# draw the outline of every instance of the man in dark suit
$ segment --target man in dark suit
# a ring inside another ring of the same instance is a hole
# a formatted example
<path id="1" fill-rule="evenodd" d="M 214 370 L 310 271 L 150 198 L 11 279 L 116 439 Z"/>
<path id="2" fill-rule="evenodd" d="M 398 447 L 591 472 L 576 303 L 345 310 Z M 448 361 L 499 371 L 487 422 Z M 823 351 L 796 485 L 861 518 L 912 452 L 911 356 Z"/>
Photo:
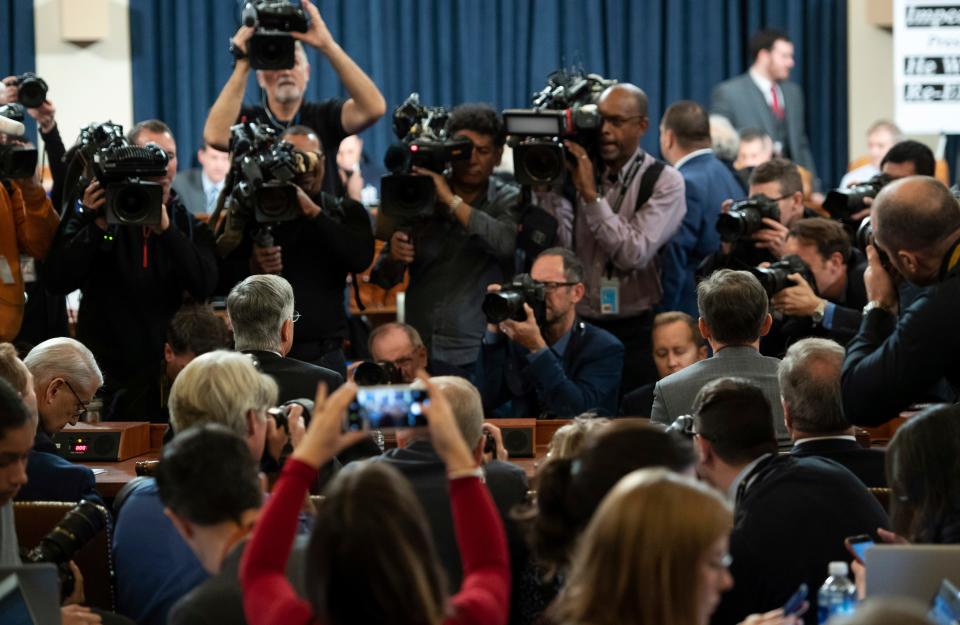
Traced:
<path id="1" fill-rule="evenodd" d="M 761 388 L 742 378 L 723 378 L 707 384 L 698 395 L 694 423 L 698 475 L 727 495 L 734 505 L 734 525 L 729 544 L 735 586 L 724 594 L 710 621 L 715 625 L 731 625 L 743 621 L 749 614 L 762 613 L 782 606 L 803 582 L 812 590 L 808 597 L 810 606 L 803 620 L 809 625 L 817 624 L 817 597 L 815 591 L 826 577 L 829 562 L 851 559 L 844 546 L 845 537 L 867 533 L 872 534 L 889 523 L 884 510 L 863 484 L 844 467 L 823 458 L 778 455 L 774 431 L 771 425 L 771 406 Z"/>
<path id="2" fill-rule="evenodd" d="M 398 432 L 398 448 L 389 450 L 377 459 L 396 468 L 409 479 L 426 513 L 440 560 L 447 574 L 451 590 L 459 588 L 462 581 L 462 568 L 450 508 L 447 473 L 443 462 L 431 443 L 429 435 L 409 430 Z M 517 527 L 509 514 L 511 509 L 525 500 L 528 488 L 525 471 L 504 459 L 490 461 L 482 465 L 485 481 L 503 520 L 510 548 L 514 582 L 519 581 L 521 568 L 526 564 L 528 553 Z M 483 431 L 483 408 L 478 390 L 468 381 L 455 375 L 431 378 L 450 403 L 458 428 L 480 465 L 485 441 Z M 514 603 L 520 598 L 513 592 Z"/>
<path id="3" fill-rule="evenodd" d="M 718 84 L 712 92 L 711 113 L 727 117 L 736 129 L 757 128 L 765 130 L 773 139 L 776 153 L 792 160 L 809 171 L 816 178 L 815 167 L 805 127 L 804 97 L 801 87 L 787 79 L 794 64 L 794 46 L 785 32 L 770 29 L 760 31 L 751 38 L 750 51 L 753 62 L 748 72 Z"/>
<path id="4" fill-rule="evenodd" d="M 569 418 L 592 410 L 604 415 L 616 415 L 624 355 L 623 344 L 613 334 L 577 319 L 576 305 L 584 296 L 584 266 L 574 252 L 563 248 L 551 248 L 540 254 L 531 268 L 530 277 L 543 286 L 545 302 L 540 320 L 528 303 L 524 303 L 525 321 L 506 320 L 498 324 L 488 324 L 473 379 L 481 393 L 485 410 L 499 417 L 552 417 Z M 491 285 L 487 290 L 497 290 L 499 286 Z"/>
<path id="5" fill-rule="evenodd" d="M 256 360 L 261 371 L 274 379 L 279 387 L 278 399 L 281 403 L 300 398 L 314 398 L 319 383 L 324 382 L 331 392 L 344 381 L 338 373 L 317 365 L 286 357 L 293 343 L 294 324 L 300 316 L 294 309 L 294 294 L 290 283 L 282 277 L 270 274 L 259 274 L 248 277 L 231 289 L 227 299 L 227 311 L 232 325 L 236 350 L 252 355 Z"/>
<path id="6" fill-rule="evenodd" d="M 195 215 L 209 215 L 214 212 L 219 194 L 223 188 L 225 177 L 230 167 L 229 153 L 217 149 L 203 141 L 202 147 L 197 151 L 197 159 L 202 167 L 193 168 L 178 173 L 174 181 L 173 186 L 188 211 Z"/>
<path id="7" fill-rule="evenodd" d="M 842 398 L 840 392 L 840 378 L 844 355 L 844 349 L 834 341 L 821 338 L 806 338 L 791 345 L 780 365 L 779 378 L 785 422 L 794 444 L 791 454 L 797 457 L 815 456 L 830 459 L 844 466 L 853 473 L 868 487 L 886 487 L 885 466 L 885 452 L 881 449 L 865 449 L 857 441 L 853 429 L 843 415 Z"/>
<path id="8" fill-rule="evenodd" d="M 769 331 L 773 319 L 768 312 L 768 296 L 756 277 L 748 272 L 722 269 L 712 274 L 698 285 L 698 302 L 700 311 L 699 330 L 710 345 L 713 355 L 659 381 L 655 388 L 651 418 L 655 423 L 672 424 L 679 416 L 692 414 L 697 393 L 707 383 L 718 378 L 735 375 L 749 379 L 763 389 L 768 402 L 775 407 L 771 422 L 781 443 L 790 444 L 780 408 L 780 391 L 777 379 L 778 359 L 761 355 L 759 351 L 760 338 Z"/>
<path id="9" fill-rule="evenodd" d="M 663 158 L 681 172 L 685 183 L 686 212 L 680 229 L 661 251 L 661 282 L 664 294 L 658 308 L 664 311 L 681 311 L 693 316 L 697 315 L 695 271 L 703 259 L 720 248 L 720 238 L 716 225 L 724 200 L 742 196 L 742 187 L 732 172 L 715 156 L 711 147 L 710 123 L 706 111 L 694 101 L 681 101 L 673 104 L 665 112 L 660 125 L 660 147 Z"/>

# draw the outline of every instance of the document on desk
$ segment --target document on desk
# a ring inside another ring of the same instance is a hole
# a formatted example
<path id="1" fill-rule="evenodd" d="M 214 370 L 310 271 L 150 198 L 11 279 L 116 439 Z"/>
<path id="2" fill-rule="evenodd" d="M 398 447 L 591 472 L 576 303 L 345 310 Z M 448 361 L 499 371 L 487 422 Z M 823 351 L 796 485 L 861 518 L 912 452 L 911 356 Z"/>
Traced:
<path id="1" fill-rule="evenodd" d="M 106 469 L 98 468 L 91 469 L 91 470 L 95 476 L 98 475 L 108 472 L 107 471 Z"/>

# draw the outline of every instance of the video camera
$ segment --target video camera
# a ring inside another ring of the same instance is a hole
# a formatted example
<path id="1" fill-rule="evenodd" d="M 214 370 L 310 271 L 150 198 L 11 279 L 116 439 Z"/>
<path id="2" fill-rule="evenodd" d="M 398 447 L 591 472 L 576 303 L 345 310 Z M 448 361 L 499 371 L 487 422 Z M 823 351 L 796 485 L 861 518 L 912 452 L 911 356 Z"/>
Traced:
<path id="1" fill-rule="evenodd" d="M 88 176 L 81 178 L 81 185 L 86 186 L 90 174 L 94 176 L 105 190 L 106 204 L 104 216 L 108 224 L 133 225 L 156 225 L 161 222 L 163 189 L 161 184 L 143 178 L 164 177 L 169 158 L 164 150 L 155 144 L 140 146 L 132 145 L 124 135 L 121 126 L 110 122 L 86 125 L 80 132 L 77 154 L 83 163 Z"/>
<path id="2" fill-rule="evenodd" d="M 32 563 L 52 563 L 57 565 L 61 590 L 61 598 L 66 598 L 73 593 L 75 582 L 74 576 L 68 564 L 81 549 L 105 527 L 110 515 L 104 507 L 88 500 L 83 500 L 65 515 L 61 521 L 42 539 L 38 545 L 25 554 L 24 559 Z"/>
<path id="3" fill-rule="evenodd" d="M 730 243 L 750 236 L 764 227 L 762 221 L 764 217 L 779 221 L 780 215 L 778 202 L 763 195 L 756 195 L 746 199 L 734 202 L 726 213 L 721 213 L 716 224 L 716 228 L 722 241 Z"/>
<path id="4" fill-rule="evenodd" d="M 36 108 L 42 105 L 46 98 L 48 90 L 48 86 L 46 82 L 36 74 L 31 72 L 27 72 L 15 77 L 14 85 L 18 87 L 18 102 L 27 108 Z"/>
<path id="5" fill-rule="evenodd" d="M 750 273 L 757 277 L 769 297 L 773 296 L 780 291 L 797 284 L 787 276 L 793 274 L 800 274 L 816 293 L 817 289 L 815 278 L 809 266 L 798 255 L 788 255 L 766 267 L 750 268 Z"/>
<path id="6" fill-rule="evenodd" d="M 251 68 L 259 70 L 272 70 L 289 69 L 295 66 L 295 41 L 290 32 L 307 32 L 307 17 L 302 8 L 295 6 L 284 0 L 260 0 L 246 3 L 241 14 L 243 25 L 256 28 L 247 45 L 247 52 Z"/>
<path id="7" fill-rule="evenodd" d="M 433 180 L 425 176 L 410 175 L 414 166 L 442 173 L 449 162 L 460 160 L 466 160 L 471 157 L 473 145 L 469 139 L 449 137 L 446 129 L 449 113 L 444 107 L 429 107 L 421 105 L 418 93 L 412 93 L 393 113 L 393 124 L 394 132 L 401 142 L 390 146 L 384 158 L 384 165 L 391 173 L 381 179 L 381 211 L 398 227 L 406 227 L 418 220 L 433 214 L 436 195 Z M 386 229 L 378 226 L 378 234 L 383 235 Z"/>
<path id="8" fill-rule="evenodd" d="M 488 292 L 485 296 L 481 307 L 488 323 L 497 324 L 507 320 L 524 321 L 528 318 L 523 304 L 528 304 L 532 309 L 539 325 L 543 327 L 546 318 L 545 287 L 543 283 L 535 280 L 528 274 L 524 273 L 516 275 L 510 283 L 502 284 L 499 291 Z"/>
<path id="9" fill-rule="evenodd" d="M 823 208 L 828 211 L 831 217 L 837 220 L 848 222 L 852 222 L 852 215 L 866 208 L 864 198 L 875 198 L 882 188 L 893 180 L 888 175 L 878 174 L 866 182 L 846 188 L 840 188 L 829 191 L 823 203 Z"/>
<path id="10" fill-rule="evenodd" d="M 38 162 L 38 150 L 15 140 L 0 144 L 0 178 L 7 179 L 14 179 L 27 178 L 33 176 Z M 25 107 L 20 103 L 10 103 L 0 107 L 0 116 L 20 124 L 24 121 Z M 20 132 L 22 132 L 22 126 L 17 126 Z"/>
<path id="11" fill-rule="evenodd" d="M 598 159 L 598 143 L 602 120 L 597 108 L 597 103 L 603 90 L 619 82 L 596 74 L 583 74 L 577 71 L 568 72 L 561 69 L 550 74 L 546 87 L 533 96 L 532 109 L 509 109 L 502 112 L 514 155 L 514 174 L 519 184 L 531 186 L 549 184 L 563 176 L 567 155 L 562 140 L 569 138 L 584 147 L 593 160 Z"/>
<path id="12" fill-rule="evenodd" d="M 241 123 L 231 127 L 230 151 L 233 159 L 231 171 L 234 183 L 228 200 L 246 214 L 252 214 L 259 224 L 272 224 L 295 220 L 300 214 L 295 182 L 297 178 L 316 167 L 318 154 L 300 151 L 281 139 L 271 126 L 253 123 Z"/>

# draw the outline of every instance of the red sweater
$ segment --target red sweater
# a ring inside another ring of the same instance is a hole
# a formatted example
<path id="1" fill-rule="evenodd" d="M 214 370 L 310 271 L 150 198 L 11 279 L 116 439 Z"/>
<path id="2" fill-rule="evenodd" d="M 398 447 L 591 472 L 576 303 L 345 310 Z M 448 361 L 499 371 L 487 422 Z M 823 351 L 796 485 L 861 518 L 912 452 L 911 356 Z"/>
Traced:
<path id="1" fill-rule="evenodd" d="M 308 488 L 316 476 L 316 470 L 303 462 L 288 460 L 243 555 L 240 571 L 246 617 L 249 625 L 310 625 L 318 622 L 309 603 L 296 594 L 284 573 L 297 526 L 297 517 Z M 449 481 L 453 518 L 463 566 L 463 582 L 460 591 L 450 599 L 452 610 L 444 625 L 505 625 L 508 621 L 510 598 L 510 566 L 505 536 L 501 521 L 488 491 L 477 478 L 468 477 Z"/>

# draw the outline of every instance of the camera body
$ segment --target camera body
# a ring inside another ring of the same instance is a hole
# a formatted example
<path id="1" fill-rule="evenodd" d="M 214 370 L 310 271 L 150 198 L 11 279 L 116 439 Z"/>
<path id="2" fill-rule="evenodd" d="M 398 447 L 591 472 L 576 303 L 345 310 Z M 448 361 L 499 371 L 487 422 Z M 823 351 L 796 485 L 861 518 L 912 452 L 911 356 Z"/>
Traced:
<path id="1" fill-rule="evenodd" d="M 358 386 L 380 386 L 400 384 L 403 382 L 401 372 L 392 362 L 377 362 L 365 361 L 360 363 L 354 372 L 354 380 Z"/>
<path id="2" fill-rule="evenodd" d="M 524 321 L 528 318 L 523 304 L 528 304 L 532 309 L 539 325 L 543 326 L 546 314 L 545 287 L 543 283 L 535 280 L 528 274 L 524 273 L 516 275 L 511 282 L 501 285 L 500 290 L 487 293 L 483 300 L 482 309 L 488 323 L 497 324 L 507 320 Z"/>
<path id="3" fill-rule="evenodd" d="M 795 285 L 794 281 L 787 277 L 795 273 L 802 276 L 816 293 L 817 289 L 816 281 L 809 266 L 798 255 L 788 255 L 764 268 L 751 268 L 750 272 L 757 277 L 769 297 L 773 297 L 777 293 L 782 290 Z"/>
<path id="4" fill-rule="evenodd" d="M 12 179 L 27 178 L 33 176 L 38 162 L 38 150 L 18 142 L 8 142 L 0 145 L 0 179 Z M 19 103 L 9 103 L 0 107 L 0 116 L 22 123 L 25 115 L 25 107 Z"/>
<path id="5" fill-rule="evenodd" d="M 446 127 L 450 112 L 442 107 L 429 107 L 421 105 L 418 93 L 412 93 L 393 113 L 393 129 L 400 142 L 389 147 L 384 159 L 385 166 L 391 173 L 381 179 L 381 211 L 392 223 L 393 229 L 409 227 L 414 223 L 433 214 L 436 197 L 435 185 L 430 177 L 411 175 L 413 167 L 428 169 L 441 174 L 449 162 L 471 158 L 473 146 L 471 140 L 448 136 Z M 377 227 L 381 234 L 390 228 Z"/>
<path id="6" fill-rule="evenodd" d="M 570 139 L 583 146 L 595 161 L 598 157 L 598 139 L 603 120 L 596 106 L 602 91 L 618 82 L 595 74 L 558 70 L 550 75 L 546 87 L 534 96 L 531 109 L 508 109 L 503 112 L 507 133 L 512 137 L 511 144 L 514 156 L 514 173 L 519 184 L 532 186 L 549 184 L 562 177 L 565 170 L 565 160 L 569 158 L 563 144 L 563 139 Z"/>
<path id="7" fill-rule="evenodd" d="M 108 224 L 131 225 L 157 225 L 162 221 L 162 184 L 144 179 L 164 176 L 169 158 L 165 151 L 157 145 L 136 146 L 131 144 L 124 135 L 121 126 L 110 122 L 91 124 L 81 130 L 78 154 L 91 174 L 97 179 L 105 190 L 106 203 L 104 216 Z"/>
<path id="8" fill-rule="evenodd" d="M 881 266 L 891 275 L 900 275 L 893 266 L 887 253 L 876 244 L 873 230 L 871 217 L 867 216 L 861 222 L 854 236 L 854 245 L 865 254 L 868 245 L 873 245 L 876 249 Z"/>
<path id="9" fill-rule="evenodd" d="M 730 243 L 747 238 L 764 227 L 762 221 L 764 217 L 779 221 L 780 215 L 778 201 L 762 195 L 758 195 L 733 203 L 727 213 L 720 213 L 716 226 L 722 241 Z"/>
<path id="10" fill-rule="evenodd" d="M 823 208 L 829 212 L 831 217 L 838 220 L 848 222 L 852 222 L 852 215 L 866 208 L 864 198 L 875 198 L 882 188 L 893 180 L 888 175 L 878 174 L 866 182 L 846 188 L 840 188 L 829 191 L 823 203 Z"/>
<path id="11" fill-rule="evenodd" d="M 295 220 L 301 215 L 297 197 L 296 179 L 316 165 L 316 155 L 300 152 L 290 144 L 281 140 L 272 127 L 254 123 L 242 123 L 231 127 L 230 151 L 233 159 L 234 186 L 231 191 L 230 201 L 234 202 L 247 214 L 252 214 L 257 222 L 263 224 L 273 224 Z"/>
<path id="12" fill-rule="evenodd" d="M 15 84 L 18 88 L 18 102 L 27 108 L 36 108 L 42 105 L 46 98 L 48 90 L 48 85 L 43 79 L 33 72 L 27 72 L 15 77 Z"/>
<path id="13" fill-rule="evenodd" d="M 284 0 L 259 0 L 245 3 L 241 17 L 244 25 L 256 28 L 247 45 L 247 53 L 252 69 L 263 70 L 272 70 L 289 69 L 295 66 L 295 41 L 289 32 L 307 32 L 307 17 L 302 8 L 295 6 Z"/>

